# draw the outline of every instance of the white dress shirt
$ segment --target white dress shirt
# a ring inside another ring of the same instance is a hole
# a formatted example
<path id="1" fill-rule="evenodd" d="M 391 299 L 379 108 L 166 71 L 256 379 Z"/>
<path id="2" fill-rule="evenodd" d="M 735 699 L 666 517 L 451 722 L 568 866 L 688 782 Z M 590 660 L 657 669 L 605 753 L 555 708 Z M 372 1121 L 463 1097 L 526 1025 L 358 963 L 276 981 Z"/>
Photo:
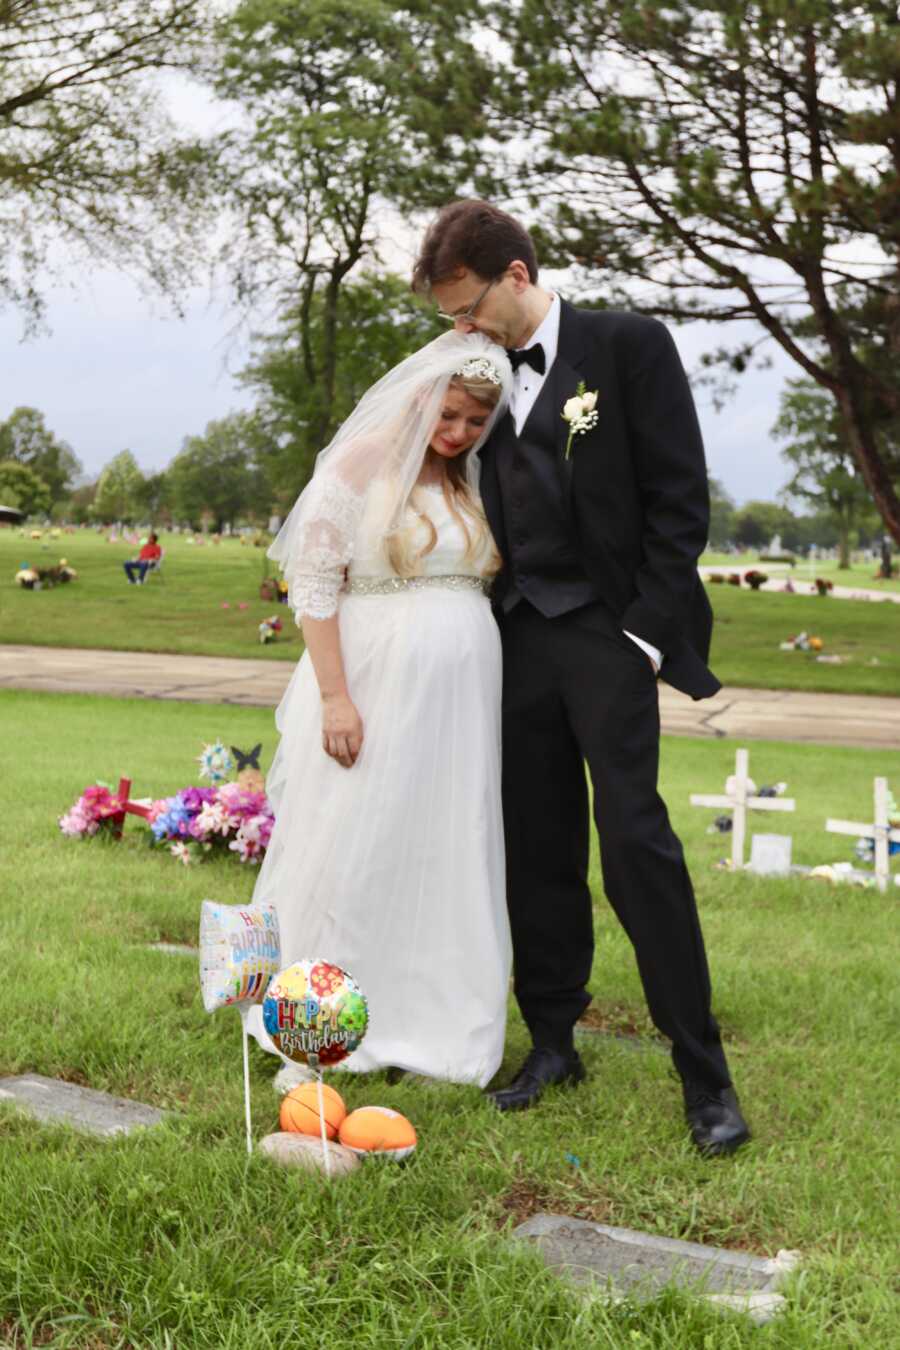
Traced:
<path id="1" fill-rule="evenodd" d="M 544 348 L 545 370 L 541 374 L 523 361 L 514 373 L 510 401 L 510 410 L 517 436 L 521 434 L 522 428 L 538 397 L 548 374 L 557 356 L 561 309 L 559 295 L 552 294 L 551 303 L 546 315 L 528 341 L 526 348 L 539 344 Z M 661 668 L 663 656 L 657 647 L 627 630 L 623 630 L 651 659 L 657 671 Z"/>
<path id="2" fill-rule="evenodd" d="M 559 296 L 554 293 L 548 312 L 527 343 L 528 348 L 539 343 L 543 348 L 545 356 L 545 370 L 542 375 L 529 366 L 523 362 L 514 373 L 510 402 L 510 410 L 514 423 L 517 436 L 521 434 L 523 426 L 537 399 L 557 355 L 561 308 Z"/>

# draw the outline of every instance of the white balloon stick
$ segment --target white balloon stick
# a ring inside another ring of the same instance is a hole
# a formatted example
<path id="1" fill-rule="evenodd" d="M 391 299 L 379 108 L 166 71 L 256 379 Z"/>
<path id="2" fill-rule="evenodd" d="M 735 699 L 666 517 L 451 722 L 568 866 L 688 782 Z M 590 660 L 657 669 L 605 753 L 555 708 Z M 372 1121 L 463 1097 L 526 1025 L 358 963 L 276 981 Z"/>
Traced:
<path id="1" fill-rule="evenodd" d="M 331 1160 L 327 1142 L 322 1087 L 322 1074 L 319 1070 L 316 1077 L 318 1108 L 319 1112 L 320 1128 L 326 1175 L 330 1177 L 331 1173 Z"/>
<path id="2" fill-rule="evenodd" d="M 248 1156 L 252 1154 L 252 1138 L 248 1043 L 247 1019 L 249 1012 L 249 1006 L 242 1002 L 239 1006 L 242 1028 L 244 1095 L 246 1135 L 246 1143 Z"/>

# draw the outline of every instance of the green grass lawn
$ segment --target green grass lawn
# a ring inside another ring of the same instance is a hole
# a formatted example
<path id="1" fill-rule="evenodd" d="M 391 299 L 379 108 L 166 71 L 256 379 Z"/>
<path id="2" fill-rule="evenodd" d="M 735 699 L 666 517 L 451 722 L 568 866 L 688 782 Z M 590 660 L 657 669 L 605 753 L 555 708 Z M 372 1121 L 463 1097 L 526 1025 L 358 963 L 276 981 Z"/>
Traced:
<path id="1" fill-rule="evenodd" d="M 723 585 L 707 586 L 715 617 L 710 665 L 724 684 L 761 688 L 813 690 L 840 693 L 900 696 L 900 605 L 751 591 Z M 779 643 L 803 631 L 822 637 L 824 653 L 846 657 L 847 664 L 830 665 L 817 662 L 814 653 L 779 650 Z"/>
<path id="2" fill-rule="evenodd" d="M 687 1145 L 678 1092 L 665 1056 L 598 1035 L 580 1038 L 591 1081 L 576 1092 L 549 1093 L 538 1110 L 511 1118 L 498 1116 L 476 1090 L 335 1077 L 349 1105 L 390 1104 L 409 1115 L 419 1131 L 419 1151 L 405 1166 L 372 1163 L 332 1188 L 313 1177 L 285 1173 L 244 1152 L 238 1016 L 202 1012 L 195 962 L 145 950 L 153 940 L 195 941 L 200 899 L 248 900 L 255 874 L 225 859 L 190 870 L 146 849 L 135 821 L 120 845 L 64 840 L 54 822 L 88 781 L 130 773 L 138 794 L 167 792 L 190 781 L 200 744 L 218 735 L 238 745 L 263 740 L 266 764 L 275 748 L 271 711 L 3 692 L 0 721 L 16 772 L 4 775 L 6 845 L 0 857 L 6 983 L 0 1019 L 0 1073 L 41 1072 L 155 1103 L 172 1111 L 170 1123 L 140 1136 L 103 1142 L 1 1111 L 0 1345 L 266 1350 L 284 1346 L 507 1348 L 657 1347 L 674 1350 L 852 1347 L 881 1350 L 898 1343 L 890 1283 L 895 1270 L 897 1201 L 893 1118 L 898 1068 L 890 1005 L 895 995 L 895 897 L 804 881 L 750 880 L 713 869 L 728 840 L 706 832 L 712 813 L 688 807 L 688 792 L 720 788 L 734 758 L 732 742 L 677 739 L 664 744 L 663 785 L 693 868 L 713 970 L 716 1006 L 755 1141 L 734 1159 L 704 1163 Z M 671 1295 L 642 1308 L 581 1300 L 507 1239 L 513 1223 L 538 1210 L 562 1212 L 769 1255 L 786 1246 L 805 1253 L 784 1317 L 764 1329 Z M 892 769 L 878 752 L 755 743 L 751 767 L 758 782 L 786 778 L 801 810 L 777 823 L 793 832 L 798 860 L 818 862 L 851 856 L 852 842 L 823 834 L 826 815 L 869 817 L 872 775 Z M 594 974 L 595 1020 L 613 1028 L 648 1027 L 630 949 L 601 897 L 595 858 L 598 942 Z M 254 1124 L 258 1136 L 277 1127 L 272 1062 L 253 1047 Z M 506 1074 L 527 1044 L 521 1020 L 511 1011 Z"/>
<path id="3" fill-rule="evenodd" d="M 151 577 L 143 587 L 128 585 L 120 564 L 135 551 L 124 543 L 111 544 L 88 530 L 34 543 L 7 529 L 0 531 L 0 642 L 297 660 L 303 643 L 288 608 L 257 598 L 264 560 L 262 550 L 227 539 L 219 545 L 189 546 L 181 536 L 162 536 L 166 557 L 162 577 Z M 837 692 L 900 695 L 900 607 L 809 596 L 758 593 L 712 584 L 707 588 L 717 617 L 711 664 L 724 683 L 769 688 L 792 688 Z M 79 572 L 78 581 L 49 591 L 27 592 L 12 584 L 19 561 L 53 563 L 64 555 Z M 846 665 L 827 667 L 808 654 L 779 652 L 779 642 L 805 629 L 823 636 L 826 652 L 851 658 Z M 284 627 L 276 642 L 263 647 L 258 640 L 258 622 L 277 610 Z"/>

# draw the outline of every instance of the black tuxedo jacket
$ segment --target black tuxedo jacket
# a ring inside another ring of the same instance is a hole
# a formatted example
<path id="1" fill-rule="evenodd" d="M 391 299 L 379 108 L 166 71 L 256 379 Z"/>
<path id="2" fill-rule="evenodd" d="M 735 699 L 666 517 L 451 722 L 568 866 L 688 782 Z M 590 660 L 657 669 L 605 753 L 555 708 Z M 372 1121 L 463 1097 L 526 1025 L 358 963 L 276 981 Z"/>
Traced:
<path id="1" fill-rule="evenodd" d="M 695 564 L 708 538 L 709 498 L 703 446 L 690 389 L 676 349 L 667 329 L 655 319 L 623 312 L 578 310 L 562 301 L 557 356 L 525 425 L 531 434 L 535 418 L 553 445 L 574 539 L 582 565 L 604 603 L 627 630 L 657 646 L 664 655 L 660 678 L 696 699 L 711 696 L 722 686 L 707 666 L 713 614 Z M 497 455 L 514 452 L 516 436 L 508 412 L 498 423 L 481 452 L 481 493 L 486 514 L 501 554 L 509 559 L 497 466 Z M 597 394 L 597 426 L 573 438 L 569 459 L 564 456 L 569 427 L 561 416 L 564 403 L 575 394 L 579 381 Z"/>

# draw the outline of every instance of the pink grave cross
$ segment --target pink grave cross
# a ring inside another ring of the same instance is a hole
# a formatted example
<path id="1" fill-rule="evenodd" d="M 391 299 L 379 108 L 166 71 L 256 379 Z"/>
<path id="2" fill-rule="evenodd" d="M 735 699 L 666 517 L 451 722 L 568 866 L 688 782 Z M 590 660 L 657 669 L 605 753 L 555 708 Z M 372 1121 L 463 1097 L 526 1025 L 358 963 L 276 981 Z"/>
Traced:
<path id="1" fill-rule="evenodd" d="M 128 800 L 132 784 L 131 780 L 124 777 L 120 779 L 118 787 L 114 795 L 121 804 L 121 809 L 110 817 L 113 829 L 113 837 L 118 839 L 122 837 L 124 822 L 126 814 L 132 814 L 146 819 L 149 815 L 149 806 L 137 801 Z"/>

